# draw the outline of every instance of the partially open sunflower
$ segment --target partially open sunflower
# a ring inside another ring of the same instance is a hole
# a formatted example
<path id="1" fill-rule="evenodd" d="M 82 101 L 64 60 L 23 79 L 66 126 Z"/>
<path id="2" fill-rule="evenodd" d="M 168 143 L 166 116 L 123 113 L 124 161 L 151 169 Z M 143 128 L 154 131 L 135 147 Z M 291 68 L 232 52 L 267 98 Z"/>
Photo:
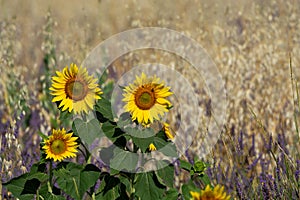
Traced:
<path id="1" fill-rule="evenodd" d="M 60 129 L 57 130 L 53 129 L 52 134 L 51 136 L 44 140 L 44 145 L 42 148 L 45 152 L 47 156 L 46 155 L 46 159 L 52 159 L 55 161 L 61 161 L 65 159 L 65 158 L 74 157 L 76 156 L 77 148 L 79 146 L 77 142 L 76 141 L 78 137 L 72 137 L 73 133 L 66 133 L 65 129 L 60 130 Z"/>
<path id="2" fill-rule="evenodd" d="M 147 125 L 153 122 L 155 119 L 158 120 L 163 116 L 166 111 L 167 113 L 172 105 L 166 98 L 174 93 L 169 91 L 171 87 L 165 87 L 163 82 L 159 81 L 161 80 L 155 76 L 151 77 L 147 77 L 143 72 L 141 77 L 136 76 L 136 79 L 133 84 L 130 84 L 124 88 L 123 99 L 126 103 L 124 107 L 125 111 L 130 113 L 133 121 L 136 120 L 143 125 Z"/>
<path id="3" fill-rule="evenodd" d="M 149 148 L 150 151 L 156 151 L 157 150 L 154 144 L 152 143 L 151 143 L 148 148 Z"/>
<path id="4" fill-rule="evenodd" d="M 54 97 L 52 102 L 58 102 L 60 109 L 62 106 L 62 111 L 68 110 L 70 112 L 74 111 L 75 114 L 84 112 L 86 113 L 93 108 L 96 100 L 101 98 L 100 96 L 102 92 L 97 83 L 97 79 L 94 79 L 92 76 L 88 75 L 87 69 L 82 67 L 78 68 L 75 64 L 71 64 L 70 69 L 66 66 L 62 72 L 56 71 L 57 76 L 52 77 L 52 87 L 50 87 L 51 93 Z"/>
<path id="5" fill-rule="evenodd" d="M 230 199 L 230 195 L 227 195 L 226 191 L 225 193 L 224 190 L 224 186 L 217 185 L 214 189 L 211 189 L 211 188 L 208 184 L 205 189 L 206 190 L 201 190 L 200 192 L 196 192 L 192 191 L 190 193 L 192 197 L 192 200 L 228 200 Z"/>
<path id="6" fill-rule="evenodd" d="M 171 133 L 170 129 L 170 125 L 168 123 L 164 123 L 163 126 L 163 132 L 164 130 L 166 137 L 167 135 L 167 138 L 171 140 L 174 139 L 174 135 Z"/>

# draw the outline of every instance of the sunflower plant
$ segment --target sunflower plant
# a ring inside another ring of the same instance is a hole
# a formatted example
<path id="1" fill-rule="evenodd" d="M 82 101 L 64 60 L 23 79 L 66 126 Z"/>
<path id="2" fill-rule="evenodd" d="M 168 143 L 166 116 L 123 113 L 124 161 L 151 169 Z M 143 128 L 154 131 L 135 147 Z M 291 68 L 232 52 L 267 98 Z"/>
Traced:
<path id="1" fill-rule="evenodd" d="M 56 104 L 61 113 L 58 117 L 63 125 L 65 121 L 71 121 L 72 127 L 54 127 L 49 135 L 40 134 L 43 140 L 41 144 L 41 157 L 39 162 L 32 165 L 30 172 L 14 178 L 3 185 L 15 196 L 20 199 L 64 199 L 69 198 L 78 200 L 85 199 L 166 199 L 215 199 L 226 200 L 231 198 L 224 192 L 224 188 L 218 185 L 214 188 L 205 172 L 207 164 L 203 162 L 195 160 L 193 164 L 178 158 L 179 154 L 174 143 L 176 136 L 173 131 L 170 124 L 162 121 L 163 116 L 173 107 L 168 98 L 173 94 L 170 88 L 156 76 L 148 76 L 143 73 L 135 78 L 134 82 L 122 87 L 123 93 L 124 113 L 117 117 L 113 114 L 111 102 L 106 98 L 111 91 L 111 83 L 107 84 L 90 75 L 86 69 L 72 64 L 57 73 L 52 78 L 52 83 L 50 90 L 53 97 L 52 102 Z M 187 171 L 190 175 L 190 181 L 184 184 L 179 188 L 174 185 L 175 168 L 178 172 Z M 100 146 L 103 142 L 107 146 Z"/>

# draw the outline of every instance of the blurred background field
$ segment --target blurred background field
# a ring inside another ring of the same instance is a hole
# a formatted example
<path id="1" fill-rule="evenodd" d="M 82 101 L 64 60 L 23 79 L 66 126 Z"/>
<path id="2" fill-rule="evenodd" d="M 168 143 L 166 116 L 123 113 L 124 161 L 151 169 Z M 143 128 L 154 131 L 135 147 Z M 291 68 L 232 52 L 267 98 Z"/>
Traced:
<path id="1" fill-rule="evenodd" d="M 55 126 L 59 125 L 58 113 L 48 93 L 49 81 L 54 72 L 73 62 L 80 64 L 91 50 L 99 43 L 117 33 L 134 28 L 154 26 L 169 28 L 183 33 L 200 43 L 216 64 L 224 80 L 228 98 L 227 119 L 222 136 L 208 160 L 212 164 L 208 171 L 214 183 L 225 185 L 227 191 L 238 199 L 259 199 L 299 199 L 300 148 L 297 128 L 299 113 L 296 84 L 300 74 L 299 66 L 300 44 L 300 1 L 258 1 L 235 1 L 231 0 L 221 1 L 190 0 L 184 1 L 133 0 L 111 1 L 105 0 L 43 1 L 39 0 L 25 1 L 16 1 L 0 0 L 0 65 L 1 75 L 0 90 L 1 176 L 3 182 L 26 171 L 40 156 L 38 130 L 46 134 Z M 176 69 L 187 78 L 193 78 L 193 73 L 185 69 L 185 63 L 176 57 L 157 52 L 140 51 L 116 60 L 111 66 L 110 72 L 115 76 L 137 63 L 141 63 L 150 60 L 169 65 L 176 60 Z M 204 110 L 209 109 L 210 98 L 200 90 L 195 92 L 200 96 L 199 104 Z M 186 153 L 187 159 L 199 154 L 199 143 L 195 142 Z M 290 57 L 293 65 L 293 82 L 290 71 Z M 185 179 L 179 174 L 176 180 L 178 184 Z M 153 53 L 151 59 L 146 56 Z M 175 120 L 171 124 L 176 125 Z"/>

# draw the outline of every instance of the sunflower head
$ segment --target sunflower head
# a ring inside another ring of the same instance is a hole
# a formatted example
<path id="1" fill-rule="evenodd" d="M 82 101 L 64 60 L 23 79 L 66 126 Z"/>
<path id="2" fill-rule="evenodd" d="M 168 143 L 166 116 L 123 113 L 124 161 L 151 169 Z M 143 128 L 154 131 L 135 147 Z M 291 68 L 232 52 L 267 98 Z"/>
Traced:
<path id="1" fill-rule="evenodd" d="M 60 129 L 57 130 L 53 129 L 52 134 L 51 136 L 44 140 L 44 145 L 42 148 L 45 152 L 47 156 L 46 155 L 46 159 L 54 159 L 54 161 L 62 161 L 63 159 L 76 156 L 77 148 L 79 146 L 76 141 L 78 137 L 72 137 L 73 133 L 66 133 L 65 129 L 60 130 Z"/>
<path id="2" fill-rule="evenodd" d="M 69 69 L 67 65 L 62 72 L 56 71 L 57 76 L 52 77 L 52 86 L 50 87 L 51 93 L 54 96 L 52 102 L 58 102 L 60 109 L 62 106 L 62 111 L 68 110 L 70 112 L 74 111 L 75 114 L 83 112 L 87 113 L 89 110 L 93 109 L 96 100 L 101 98 L 100 95 L 102 92 L 97 83 L 97 79 L 94 79 L 92 76 L 88 75 L 87 69 L 82 67 L 78 68 L 75 64 L 71 64 Z"/>
<path id="3" fill-rule="evenodd" d="M 159 81 L 161 80 L 155 76 L 151 77 L 147 77 L 143 72 L 140 77 L 136 76 L 136 79 L 133 84 L 130 84 L 124 88 L 123 97 L 124 95 L 123 101 L 126 103 L 124 107 L 125 111 L 130 113 L 133 121 L 136 120 L 142 125 L 146 126 L 153 122 L 156 118 L 158 121 L 171 106 L 171 104 L 166 98 L 173 93 L 169 91 L 171 87 L 165 87 L 163 82 Z"/>
<path id="4" fill-rule="evenodd" d="M 206 190 L 201 190 L 200 193 L 198 192 L 191 191 L 190 193 L 192 197 L 192 200 L 228 200 L 230 199 L 230 195 L 227 195 L 225 191 L 224 193 L 224 186 L 220 187 L 222 186 L 218 185 L 212 189 L 208 184 L 205 189 Z"/>

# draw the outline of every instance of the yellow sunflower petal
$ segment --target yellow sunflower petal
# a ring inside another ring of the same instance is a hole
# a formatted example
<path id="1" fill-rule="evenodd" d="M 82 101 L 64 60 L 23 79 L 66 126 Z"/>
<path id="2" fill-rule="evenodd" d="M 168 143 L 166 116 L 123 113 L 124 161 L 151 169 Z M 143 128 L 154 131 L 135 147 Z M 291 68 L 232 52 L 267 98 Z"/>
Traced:
<path id="1" fill-rule="evenodd" d="M 223 200 L 227 200 L 230 199 L 230 195 L 227 195 L 225 191 L 224 193 L 224 187 L 219 185 L 218 185 L 213 189 L 208 185 L 207 185 L 204 190 L 201 190 L 200 193 L 194 192 L 191 191 L 190 193 L 192 196 L 194 200 L 207 199 Z"/>
<path id="2" fill-rule="evenodd" d="M 75 114 L 80 113 L 88 113 L 89 110 L 92 109 L 95 104 L 95 100 L 101 99 L 100 95 L 103 93 L 97 84 L 98 80 L 89 75 L 86 68 L 81 68 L 83 67 L 78 68 L 76 64 L 71 64 L 69 69 L 67 65 L 62 71 L 63 72 L 56 71 L 56 76 L 52 77 L 52 84 L 49 90 L 51 90 L 51 95 L 53 95 L 52 102 L 60 102 L 58 107 L 62 109 L 62 111 L 68 110 L 68 112 L 72 112 L 74 110 Z"/>
<path id="3" fill-rule="evenodd" d="M 79 145 L 76 141 L 77 137 L 72 137 L 72 133 L 66 133 L 65 129 L 60 130 L 60 129 L 57 130 L 53 129 L 52 131 L 52 135 L 48 137 L 48 138 L 44 140 L 44 146 L 41 148 L 45 151 L 46 155 L 46 159 L 52 159 L 55 161 L 61 161 L 69 157 L 75 157 L 76 155 L 77 149 Z"/>
<path id="4" fill-rule="evenodd" d="M 165 112 L 169 112 L 167 108 L 172 104 L 165 98 L 172 94 L 169 87 L 165 87 L 158 77 L 155 76 L 151 77 L 147 77 L 144 72 L 140 76 L 136 76 L 135 81 L 127 86 L 123 89 L 124 92 L 122 101 L 125 102 L 124 109 L 125 111 L 130 113 L 132 117 L 132 120 L 136 120 L 140 123 L 146 125 L 149 123 L 153 123 L 154 119 L 159 120 L 159 117 L 164 115 Z"/>
<path id="5" fill-rule="evenodd" d="M 152 151 L 156 151 L 156 148 L 154 144 L 152 142 L 149 146 L 149 150 Z"/>

